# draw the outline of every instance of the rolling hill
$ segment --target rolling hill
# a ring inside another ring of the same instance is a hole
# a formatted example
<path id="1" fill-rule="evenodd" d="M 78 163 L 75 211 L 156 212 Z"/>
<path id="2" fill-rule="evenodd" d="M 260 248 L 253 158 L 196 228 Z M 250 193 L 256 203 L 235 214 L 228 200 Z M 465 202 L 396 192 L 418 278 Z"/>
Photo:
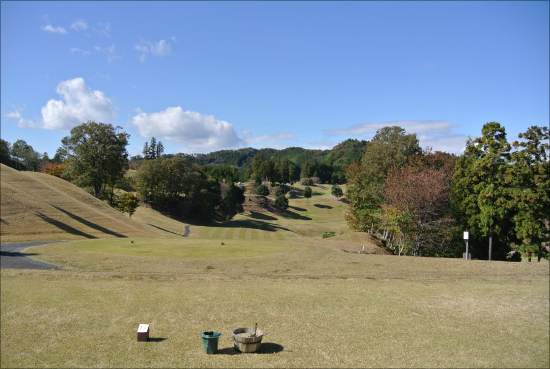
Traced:
<path id="1" fill-rule="evenodd" d="M 137 222 L 119 212 L 77 187 L 68 182 L 53 176 L 35 172 L 19 172 L 2 164 L 0 168 L 1 190 L 0 214 L 1 218 L 1 242 L 5 243 L 41 240 L 42 241 L 122 237 L 153 237 L 159 234 L 154 228 Z"/>

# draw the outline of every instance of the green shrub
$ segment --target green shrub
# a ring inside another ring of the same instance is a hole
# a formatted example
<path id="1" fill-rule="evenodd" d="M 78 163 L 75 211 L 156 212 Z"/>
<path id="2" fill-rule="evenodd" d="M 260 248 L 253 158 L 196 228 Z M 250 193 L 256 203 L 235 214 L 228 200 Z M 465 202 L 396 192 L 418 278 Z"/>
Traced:
<path id="1" fill-rule="evenodd" d="M 280 195 L 276 197 L 275 204 L 275 206 L 279 209 L 284 211 L 285 210 L 289 207 L 289 202 L 287 198 L 286 198 L 284 194 L 280 194 Z"/>
<path id="2" fill-rule="evenodd" d="M 326 238 L 333 237 L 335 236 L 335 232 L 333 231 L 331 232 L 328 231 L 324 232 L 324 233 L 322 237 L 323 239 Z"/>

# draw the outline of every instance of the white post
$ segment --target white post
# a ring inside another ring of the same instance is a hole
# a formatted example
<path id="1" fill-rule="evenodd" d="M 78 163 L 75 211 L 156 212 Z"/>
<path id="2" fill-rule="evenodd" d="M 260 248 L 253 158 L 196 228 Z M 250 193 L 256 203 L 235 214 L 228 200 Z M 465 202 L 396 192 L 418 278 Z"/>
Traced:
<path id="1" fill-rule="evenodd" d="M 464 240 L 466 240 L 466 260 L 470 259 L 469 258 L 469 251 L 468 244 L 469 236 L 469 232 L 467 231 L 465 232 L 464 233 Z"/>

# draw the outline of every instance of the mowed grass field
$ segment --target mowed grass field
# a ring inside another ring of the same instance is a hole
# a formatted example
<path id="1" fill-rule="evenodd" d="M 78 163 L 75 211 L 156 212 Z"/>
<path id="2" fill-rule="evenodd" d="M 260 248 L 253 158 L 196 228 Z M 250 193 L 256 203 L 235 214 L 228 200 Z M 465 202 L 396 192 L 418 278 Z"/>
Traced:
<path id="1" fill-rule="evenodd" d="M 63 242 L 26 249 L 32 258 L 60 266 L 62 271 L 1 269 L 1 367 L 520 367 L 549 367 L 549 263 L 513 263 L 388 256 L 368 235 L 351 232 L 343 220 L 346 204 L 332 199 L 329 186 L 315 187 L 309 203 L 300 196 L 291 197 L 287 213 L 245 212 L 227 222 L 201 226 L 185 224 L 151 209 L 139 208 L 132 219 L 97 205 L 99 211 L 72 202 L 69 198 L 81 199 L 77 188 L 67 191 L 62 204 L 48 199 L 54 210 L 49 215 L 92 237 L 67 232 Z M 258 354 L 237 354 L 229 338 L 234 328 L 253 326 L 255 322 L 266 334 Z M 2 172 L 2 222 L 25 219 L 33 208 L 13 209 L 28 181 L 11 179 L 10 192 L 4 192 L 4 172 Z M 207 329 L 222 332 L 217 355 L 206 355 L 199 334 Z M 58 223 L 44 222 L 40 233 L 26 236 L 28 240 L 60 238 Z M 150 342 L 137 342 L 136 330 L 139 324 L 150 324 Z M 36 174 L 24 173 L 36 188 L 52 179 Z M 1 241 L 24 238 L 22 234 L 3 231 Z M 54 206 L 79 217 L 63 217 Z M 333 231 L 338 236 L 322 239 L 324 231 Z M 14 198 L 4 210 L 5 193 Z M 101 236 L 105 228 L 122 236 L 111 235 Z M 109 215 L 105 220 L 94 214 L 98 212 Z M 186 225 L 191 227 L 189 236 L 184 238 Z M 65 184 L 52 181 L 58 189 Z"/>

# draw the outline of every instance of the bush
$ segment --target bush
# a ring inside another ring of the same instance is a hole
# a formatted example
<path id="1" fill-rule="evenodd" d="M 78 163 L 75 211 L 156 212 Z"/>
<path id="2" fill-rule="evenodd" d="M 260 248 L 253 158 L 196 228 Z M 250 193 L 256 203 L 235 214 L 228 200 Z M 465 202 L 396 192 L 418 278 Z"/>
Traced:
<path id="1" fill-rule="evenodd" d="M 275 196 L 277 197 L 281 195 L 284 195 L 284 192 L 282 188 L 281 187 L 277 187 L 275 191 Z"/>
<path id="2" fill-rule="evenodd" d="M 275 206 L 279 209 L 283 211 L 287 209 L 289 206 L 289 202 L 287 198 L 286 198 L 284 194 L 280 194 L 280 195 L 276 197 L 275 204 Z"/>
<path id="3" fill-rule="evenodd" d="M 520 252 L 518 251 L 516 251 L 508 255 L 507 260 L 507 261 L 514 262 L 520 262 L 522 261 L 522 257 Z"/>
<path id="4" fill-rule="evenodd" d="M 324 233 L 322 237 L 323 239 L 326 238 L 333 237 L 335 236 L 335 232 L 333 231 L 331 232 L 328 231 L 324 232 Z"/>

